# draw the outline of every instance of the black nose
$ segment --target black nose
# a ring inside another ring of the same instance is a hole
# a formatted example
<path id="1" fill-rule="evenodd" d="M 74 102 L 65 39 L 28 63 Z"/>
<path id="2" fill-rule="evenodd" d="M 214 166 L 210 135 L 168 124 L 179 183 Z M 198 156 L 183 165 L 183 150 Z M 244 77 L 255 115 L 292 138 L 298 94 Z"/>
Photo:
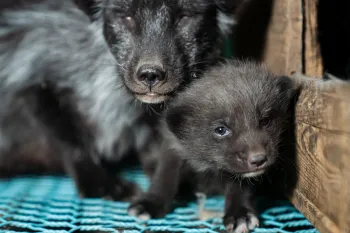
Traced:
<path id="1" fill-rule="evenodd" d="M 137 74 L 137 79 L 142 83 L 148 87 L 153 87 L 157 85 L 157 84 L 165 79 L 165 73 L 160 67 L 154 66 L 141 66 L 138 71 Z"/>
<path id="2" fill-rule="evenodd" d="M 257 154 L 255 155 L 250 155 L 248 158 L 248 162 L 251 167 L 255 167 L 256 168 L 261 167 L 267 162 L 267 158 L 265 154 Z"/>

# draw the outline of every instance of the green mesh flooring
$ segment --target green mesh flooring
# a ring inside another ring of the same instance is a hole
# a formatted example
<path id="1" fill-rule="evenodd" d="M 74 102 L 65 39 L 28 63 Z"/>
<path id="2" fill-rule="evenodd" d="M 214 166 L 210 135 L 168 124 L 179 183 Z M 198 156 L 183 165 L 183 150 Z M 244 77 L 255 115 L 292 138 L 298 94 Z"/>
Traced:
<path id="1" fill-rule="evenodd" d="M 71 179 L 64 177 L 36 177 L 34 178 L 19 178 L 0 182 L 0 232 L 10 233 L 15 232 L 50 232 L 54 233 L 65 232 L 122 232 L 126 233 L 147 232 L 189 232 L 194 233 L 217 232 L 225 232 L 220 218 L 199 221 L 196 217 L 197 207 L 196 203 L 189 203 L 184 206 L 176 208 L 163 219 L 143 221 L 127 215 L 128 203 L 108 201 L 97 199 L 79 199 Z M 261 226 L 253 232 L 257 233 L 288 233 L 292 232 L 305 233 L 318 233 L 307 219 L 286 201 L 276 201 L 276 203 L 268 203 L 274 207 L 265 209 L 260 214 Z M 124 173 L 127 179 L 136 181 L 145 189 L 149 182 L 139 170 L 132 170 Z M 207 199 L 205 209 L 221 209 L 225 200 L 221 197 Z"/>

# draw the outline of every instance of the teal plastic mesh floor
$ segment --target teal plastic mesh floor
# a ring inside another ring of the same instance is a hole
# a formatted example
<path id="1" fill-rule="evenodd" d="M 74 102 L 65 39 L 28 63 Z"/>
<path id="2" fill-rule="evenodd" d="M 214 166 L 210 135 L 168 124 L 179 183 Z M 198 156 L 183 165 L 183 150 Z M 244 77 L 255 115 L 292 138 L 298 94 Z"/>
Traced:
<path id="1" fill-rule="evenodd" d="M 72 180 L 66 177 L 36 177 L 34 178 L 19 178 L 0 182 L 0 232 L 10 233 L 15 232 L 50 232 L 54 233 L 65 232 L 122 232 L 126 233 L 147 232 L 187 232 L 194 233 L 217 232 L 225 232 L 220 217 L 203 221 L 197 220 L 197 203 L 189 203 L 183 207 L 179 207 L 162 219 L 143 221 L 127 215 L 128 203 L 108 201 L 97 199 L 79 199 Z M 293 232 L 304 233 L 314 233 L 318 232 L 305 217 L 286 201 L 277 201 L 273 203 L 273 208 L 268 208 L 262 211 L 260 216 L 261 226 L 252 232 L 259 233 L 289 233 Z M 145 189 L 148 184 L 148 179 L 138 170 L 132 170 L 125 173 L 127 179 L 136 181 Z M 223 207 L 223 197 L 207 198 L 205 209 L 217 209 Z"/>

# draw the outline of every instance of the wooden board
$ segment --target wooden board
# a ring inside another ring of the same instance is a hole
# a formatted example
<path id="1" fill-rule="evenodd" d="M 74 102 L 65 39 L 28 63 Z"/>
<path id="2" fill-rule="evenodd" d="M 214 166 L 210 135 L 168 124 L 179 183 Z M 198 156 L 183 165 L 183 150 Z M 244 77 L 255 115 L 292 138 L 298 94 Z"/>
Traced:
<path id="1" fill-rule="evenodd" d="M 278 74 L 288 75 L 292 72 L 302 72 L 309 76 L 321 77 L 323 73 L 323 67 L 319 41 L 318 40 L 317 8 L 318 0 L 275 0 L 273 4 L 271 20 L 266 35 L 266 41 L 264 51 L 263 61 L 269 66 L 271 70 Z"/>
<path id="2" fill-rule="evenodd" d="M 237 17 L 239 23 L 234 35 L 234 44 L 237 57 L 247 57 L 259 60 L 264 61 L 273 72 L 283 75 L 288 75 L 293 72 L 302 72 L 310 76 L 322 77 L 323 69 L 323 63 L 318 38 L 317 7 L 318 1 L 312 0 L 249 0 L 240 10 Z"/>
<path id="3" fill-rule="evenodd" d="M 283 75 L 288 75 L 292 72 L 302 72 L 302 25 L 302 0 L 249 0 L 242 8 L 238 16 L 238 24 L 234 34 L 234 39 L 235 53 L 238 57 L 251 58 L 265 62 L 272 72 Z"/>
<path id="4" fill-rule="evenodd" d="M 318 13 L 317 12 L 317 8 L 318 0 L 304 0 L 304 30 L 304 55 L 303 53 L 304 59 L 304 73 L 309 76 L 321 77 L 323 73 L 323 67 L 319 41 L 318 40 L 318 34 L 317 30 L 318 28 L 317 17 Z"/>
<path id="5" fill-rule="evenodd" d="M 350 84 L 337 84 L 333 86 L 320 84 L 310 81 L 310 83 L 303 88 L 296 106 L 296 111 L 295 115 L 296 121 L 296 145 L 297 157 L 296 155 L 297 181 L 296 186 L 290 195 L 291 202 L 319 229 L 321 233 L 341 233 L 350 232 Z"/>
<path id="6" fill-rule="evenodd" d="M 263 60 L 273 72 L 282 75 L 288 75 L 292 72 L 302 72 L 302 0 L 275 0 L 273 7 L 271 20 L 267 34 L 266 45 Z"/>

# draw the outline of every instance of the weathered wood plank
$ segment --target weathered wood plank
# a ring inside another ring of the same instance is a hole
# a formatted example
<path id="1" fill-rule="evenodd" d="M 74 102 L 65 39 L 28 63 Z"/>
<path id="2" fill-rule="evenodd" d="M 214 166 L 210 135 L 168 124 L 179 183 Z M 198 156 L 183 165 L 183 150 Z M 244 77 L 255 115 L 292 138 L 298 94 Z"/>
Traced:
<path id="1" fill-rule="evenodd" d="M 302 72 L 302 0 L 275 0 L 273 6 L 271 21 L 266 36 L 266 43 L 263 60 L 272 71 L 282 75 L 289 74 L 294 71 L 298 72 Z"/>
<path id="2" fill-rule="evenodd" d="M 317 8 L 318 0 L 304 0 L 304 23 L 305 23 L 304 27 L 305 33 L 304 31 L 305 36 L 304 41 L 304 69 L 306 75 L 311 76 L 321 77 L 323 73 L 323 67 L 319 41 L 318 40 L 318 34 L 317 29 L 318 31 L 317 15 L 318 17 Z"/>
<path id="3" fill-rule="evenodd" d="M 296 142 L 297 156 L 296 160 L 297 174 L 297 181 L 296 186 L 290 197 L 294 205 L 322 232 L 337 233 L 350 232 L 350 123 L 350 84 L 339 82 L 332 84 L 334 82 L 328 82 L 324 83 L 317 81 L 310 81 L 302 89 L 296 108 Z"/>
<path id="4" fill-rule="evenodd" d="M 293 71 L 298 72 L 302 72 L 302 49 L 303 45 L 302 36 L 302 0 L 252 0 L 247 2 L 240 11 L 238 17 L 238 24 L 234 34 L 234 44 L 237 57 L 248 57 L 265 62 L 272 72 L 283 75 L 289 74 Z"/>

